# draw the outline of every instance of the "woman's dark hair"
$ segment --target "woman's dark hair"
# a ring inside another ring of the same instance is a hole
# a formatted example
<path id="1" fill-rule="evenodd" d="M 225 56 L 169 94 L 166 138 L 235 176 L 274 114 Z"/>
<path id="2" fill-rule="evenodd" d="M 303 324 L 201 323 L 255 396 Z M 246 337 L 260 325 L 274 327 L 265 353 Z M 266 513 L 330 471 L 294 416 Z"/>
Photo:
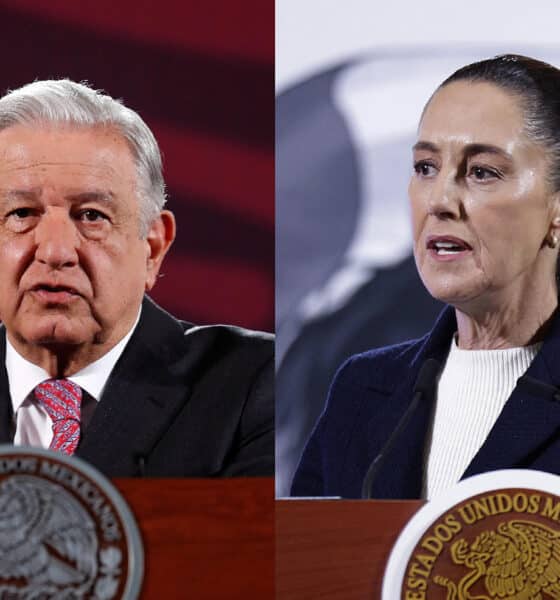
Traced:
<path id="1" fill-rule="evenodd" d="M 560 70 L 542 61 L 519 55 L 508 54 L 470 64 L 456 71 L 441 84 L 440 88 L 457 81 L 489 82 L 519 98 L 524 115 L 525 131 L 528 138 L 546 147 L 550 158 L 549 181 L 554 192 L 560 191 Z"/>

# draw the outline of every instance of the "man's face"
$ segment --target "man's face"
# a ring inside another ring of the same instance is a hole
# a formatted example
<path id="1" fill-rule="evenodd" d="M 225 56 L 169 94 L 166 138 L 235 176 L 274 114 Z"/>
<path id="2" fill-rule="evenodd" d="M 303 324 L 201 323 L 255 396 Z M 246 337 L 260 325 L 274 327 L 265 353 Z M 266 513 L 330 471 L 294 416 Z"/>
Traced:
<path id="1" fill-rule="evenodd" d="M 172 226 L 164 226 L 160 217 L 152 226 L 146 239 L 140 239 L 140 219 L 135 165 L 127 143 L 118 133 L 111 129 L 26 126 L 17 125 L 0 132 L 0 318 L 5 325 L 10 339 L 20 353 L 37 363 L 44 362 L 40 352 L 79 353 L 78 368 L 104 354 L 124 336 L 135 321 L 144 292 L 153 286 L 162 259 L 173 237 Z"/>

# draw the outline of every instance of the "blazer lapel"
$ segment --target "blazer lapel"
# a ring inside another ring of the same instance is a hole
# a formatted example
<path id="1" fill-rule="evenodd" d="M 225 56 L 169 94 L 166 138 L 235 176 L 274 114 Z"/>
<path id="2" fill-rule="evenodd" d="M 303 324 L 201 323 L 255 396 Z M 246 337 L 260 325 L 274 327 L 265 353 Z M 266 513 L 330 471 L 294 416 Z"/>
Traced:
<path id="1" fill-rule="evenodd" d="M 557 437 L 560 430 L 560 374 L 557 367 L 560 354 L 560 312 L 556 311 L 543 345 L 524 376 L 519 379 L 515 388 L 485 442 L 464 473 L 463 478 L 485 471 L 508 468 L 529 468 L 552 439 Z"/>
<path id="2" fill-rule="evenodd" d="M 89 425 L 82 438 L 76 454 L 111 476 L 133 476 L 141 473 L 141 462 L 148 457 L 151 451 L 183 406 L 188 396 L 188 387 L 185 383 L 186 361 L 196 363 L 197 353 L 178 352 L 178 346 L 185 347 L 184 332 L 181 324 L 146 299 L 143 304 L 142 314 L 138 327 L 114 369 Z"/>
<path id="3" fill-rule="evenodd" d="M 407 426 L 400 434 L 391 452 L 386 455 L 383 465 L 375 479 L 372 489 L 372 498 L 417 498 L 421 496 L 424 470 L 425 448 L 430 433 L 434 402 L 434 392 L 422 397 Z M 411 362 L 402 383 L 396 389 L 393 395 L 385 404 L 392 411 L 399 414 L 394 420 L 394 424 L 387 432 L 386 440 L 395 428 L 413 399 L 413 390 L 421 368 L 426 361 L 431 358 L 437 360 L 442 366 L 448 352 L 451 338 L 456 329 L 456 323 L 453 309 L 447 306 L 437 320 L 435 325 Z M 379 449 L 369 457 L 373 460 Z"/>

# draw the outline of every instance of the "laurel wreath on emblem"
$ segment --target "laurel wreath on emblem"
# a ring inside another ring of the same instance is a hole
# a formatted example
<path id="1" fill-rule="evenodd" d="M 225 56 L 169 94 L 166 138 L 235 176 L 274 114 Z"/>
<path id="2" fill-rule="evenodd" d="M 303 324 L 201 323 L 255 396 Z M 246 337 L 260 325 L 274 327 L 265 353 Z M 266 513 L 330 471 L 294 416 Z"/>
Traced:
<path id="1" fill-rule="evenodd" d="M 434 575 L 434 582 L 447 588 L 447 600 L 491 600 L 495 598 L 507 598 L 511 600 L 544 600 L 543 593 L 554 599 L 560 599 L 560 533 L 540 524 L 521 520 L 513 520 L 499 524 L 496 531 L 486 531 L 479 535 L 470 546 L 465 539 L 460 539 L 451 545 L 451 556 L 454 564 L 467 566 L 471 571 L 463 577 L 457 583 L 440 575 Z M 487 595 L 471 595 L 470 589 L 482 578 Z"/>
<path id="2" fill-rule="evenodd" d="M 111 600 L 117 592 L 122 558 L 121 551 L 116 547 L 99 548 L 94 521 L 78 501 L 61 486 L 34 476 L 19 475 L 3 480 L 0 484 L 0 596 L 16 599 L 78 599 L 88 597 L 97 600 Z"/>
<path id="3" fill-rule="evenodd" d="M 121 573 L 120 565 L 122 558 L 121 551 L 115 547 L 110 547 L 100 551 L 100 563 L 101 561 L 100 571 L 103 576 L 98 579 L 95 586 L 95 596 L 96 600 L 109 600 L 113 598 L 117 590 L 119 581 L 118 577 Z"/>

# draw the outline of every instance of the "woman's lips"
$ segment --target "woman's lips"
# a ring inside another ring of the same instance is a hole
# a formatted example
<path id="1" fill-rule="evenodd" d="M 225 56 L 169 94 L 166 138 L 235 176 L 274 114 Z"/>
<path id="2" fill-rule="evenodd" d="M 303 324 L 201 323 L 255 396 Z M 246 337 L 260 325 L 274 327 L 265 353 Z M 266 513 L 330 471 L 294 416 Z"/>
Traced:
<path id="1" fill-rule="evenodd" d="M 443 235 L 438 236 L 429 236 L 426 242 L 426 246 L 429 256 L 435 260 L 441 262 L 446 262 L 459 260 L 472 253 L 472 247 L 464 240 L 455 236 Z"/>

